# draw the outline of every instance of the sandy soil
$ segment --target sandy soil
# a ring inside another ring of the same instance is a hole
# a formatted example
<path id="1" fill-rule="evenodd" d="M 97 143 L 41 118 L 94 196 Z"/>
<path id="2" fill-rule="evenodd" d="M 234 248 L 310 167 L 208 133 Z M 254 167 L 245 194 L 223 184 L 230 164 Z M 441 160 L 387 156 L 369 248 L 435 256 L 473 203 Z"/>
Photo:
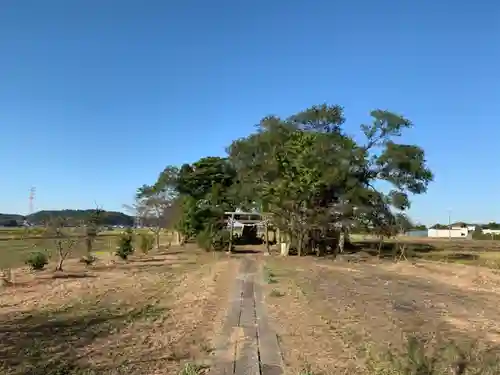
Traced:
<path id="1" fill-rule="evenodd" d="M 235 260 L 192 251 L 137 258 L 127 263 L 102 262 L 87 270 L 75 262 L 69 262 L 64 275 L 54 279 L 49 271 L 34 276 L 21 269 L 15 270 L 16 285 L 0 290 L 0 374 L 142 374 L 177 374 L 185 362 L 201 364 L 210 355 L 214 333 L 224 316 L 229 284 L 237 267 L 232 266 Z"/>
<path id="2" fill-rule="evenodd" d="M 500 324 L 498 320 L 500 309 L 500 276 L 494 271 L 482 268 L 459 265 L 435 264 L 427 262 L 414 265 L 408 262 L 398 263 L 384 262 L 377 264 L 340 262 L 322 259 L 295 258 L 268 258 L 266 267 L 274 277 L 266 287 L 268 296 L 269 311 L 279 338 L 288 374 L 296 374 L 304 368 L 310 368 L 314 373 L 331 374 L 366 374 L 364 367 L 368 351 L 385 350 L 390 347 L 399 348 L 407 335 L 417 334 L 422 337 L 432 338 L 438 336 L 443 340 L 453 339 L 465 345 L 479 340 L 480 345 L 495 345 L 500 342 Z"/>

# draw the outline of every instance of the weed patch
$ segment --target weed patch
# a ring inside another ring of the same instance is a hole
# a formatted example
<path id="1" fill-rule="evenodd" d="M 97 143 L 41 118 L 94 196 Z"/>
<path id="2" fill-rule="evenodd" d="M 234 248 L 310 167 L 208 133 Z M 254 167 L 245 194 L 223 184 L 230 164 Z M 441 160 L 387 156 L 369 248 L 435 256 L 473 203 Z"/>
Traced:
<path id="1" fill-rule="evenodd" d="M 272 270 L 267 267 L 264 267 L 263 269 L 264 281 L 268 284 L 273 284 L 277 283 L 277 281 L 275 277 L 275 275 L 272 271 Z"/>
<path id="2" fill-rule="evenodd" d="M 180 372 L 179 375 L 200 375 L 203 369 L 203 367 L 192 363 L 186 363 Z"/>
<path id="3" fill-rule="evenodd" d="M 270 297 L 282 297 L 286 295 L 282 292 L 276 289 L 274 289 L 269 293 Z"/>
<path id="4" fill-rule="evenodd" d="M 389 350 L 380 354 L 369 353 L 367 364 L 368 373 L 374 375 L 442 375 L 451 373 L 455 375 L 476 374 L 488 375 L 498 374 L 500 370 L 500 357 L 498 351 L 494 351 L 487 349 L 480 350 L 474 345 L 466 347 L 457 345 L 455 342 L 451 341 L 443 343 L 439 342 L 434 344 L 427 340 L 413 336 L 407 338 L 405 347 L 401 350 Z"/>

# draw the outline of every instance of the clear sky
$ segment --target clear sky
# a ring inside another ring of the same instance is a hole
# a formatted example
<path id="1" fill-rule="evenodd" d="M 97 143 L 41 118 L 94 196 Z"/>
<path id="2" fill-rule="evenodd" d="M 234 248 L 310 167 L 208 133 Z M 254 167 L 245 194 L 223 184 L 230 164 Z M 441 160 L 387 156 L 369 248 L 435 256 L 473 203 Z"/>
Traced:
<path id="1" fill-rule="evenodd" d="M 368 121 L 369 110 L 380 107 L 404 114 L 416 124 L 404 139 L 423 146 L 436 177 L 427 194 L 413 200 L 412 217 L 425 223 L 446 222 L 451 208 L 453 220 L 480 221 L 500 220 L 500 167 L 500 110 L 500 3 L 493 1 L 436 1 L 352 0 L 348 1 L 240 0 L 171 0 L 2 0 L 0 6 L 0 132 L 0 213 L 27 213 L 29 188 L 36 186 L 35 209 L 92 208 L 95 202 L 109 210 L 120 210 L 123 203 L 131 203 L 136 188 L 144 183 L 152 183 L 166 165 L 190 162 L 207 155 L 222 155 L 232 139 L 249 134 L 260 119 L 267 114 L 288 115 L 314 104 L 326 102 L 345 106 L 348 132 L 357 133 L 359 124 Z"/>

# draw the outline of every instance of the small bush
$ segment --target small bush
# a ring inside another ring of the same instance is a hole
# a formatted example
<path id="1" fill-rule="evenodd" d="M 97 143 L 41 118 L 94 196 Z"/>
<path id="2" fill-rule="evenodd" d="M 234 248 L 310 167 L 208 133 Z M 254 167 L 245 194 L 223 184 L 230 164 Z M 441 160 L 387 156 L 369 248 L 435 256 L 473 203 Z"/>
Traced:
<path id="1" fill-rule="evenodd" d="M 227 230 L 220 230 L 216 232 L 215 231 L 212 241 L 212 246 L 213 250 L 218 251 L 228 250 L 230 239 L 230 232 Z"/>
<path id="2" fill-rule="evenodd" d="M 216 230 L 214 231 L 209 228 L 206 228 L 199 233 L 197 237 L 197 243 L 199 247 L 207 251 L 220 251 L 227 250 L 229 246 L 229 241 L 230 235 L 229 231 L 225 230 Z"/>
<path id="3" fill-rule="evenodd" d="M 212 235 L 210 229 L 204 229 L 197 235 L 196 240 L 198 246 L 206 251 L 211 251 L 212 249 Z"/>
<path id="4" fill-rule="evenodd" d="M 133 240 L 133 233 L 131 229 L 128 229 L 118 237 L 118 245 L 116 253 L 117 256 L 124 260 L 126 260 L 130 255 L 134 253 Z"/>
<path id="5" fill-rule="evenodd" d="M 148 233 L 145 233 L 140 235 L 140 242 L 139 246 L 142 253 L 146 254 L 153 249 L 155 240 L 154 236 Z"/>
<path id="6" fill-rule="evenodd" d="M 48 263 L 48 257 L 46 253 L 38 251 L 30 254 L 25 263 L 27 265 L 33 270 L 37 271 L 38 270 L 43 270 Z"/>

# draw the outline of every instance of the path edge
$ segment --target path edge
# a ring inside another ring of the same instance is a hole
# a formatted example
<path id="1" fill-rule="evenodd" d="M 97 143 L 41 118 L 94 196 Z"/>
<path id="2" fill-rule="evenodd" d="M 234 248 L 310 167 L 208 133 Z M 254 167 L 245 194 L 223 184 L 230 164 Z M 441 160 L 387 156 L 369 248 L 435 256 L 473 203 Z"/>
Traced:
<path id="1" fill-rule="evenodd" d="M 258 341 L 259 352 L 261 367 L 261 375 L 280 375 L 284 373 L 284 366 L 283 359 L 279 345 L 277 335 L 271 327 L 269 316 L 267 312 L 267 303 L 263 291 L 263 287 L 265 283 L 264 270 L 264 261 L 259 261 L 254 285 L 254 292 Z"/>

